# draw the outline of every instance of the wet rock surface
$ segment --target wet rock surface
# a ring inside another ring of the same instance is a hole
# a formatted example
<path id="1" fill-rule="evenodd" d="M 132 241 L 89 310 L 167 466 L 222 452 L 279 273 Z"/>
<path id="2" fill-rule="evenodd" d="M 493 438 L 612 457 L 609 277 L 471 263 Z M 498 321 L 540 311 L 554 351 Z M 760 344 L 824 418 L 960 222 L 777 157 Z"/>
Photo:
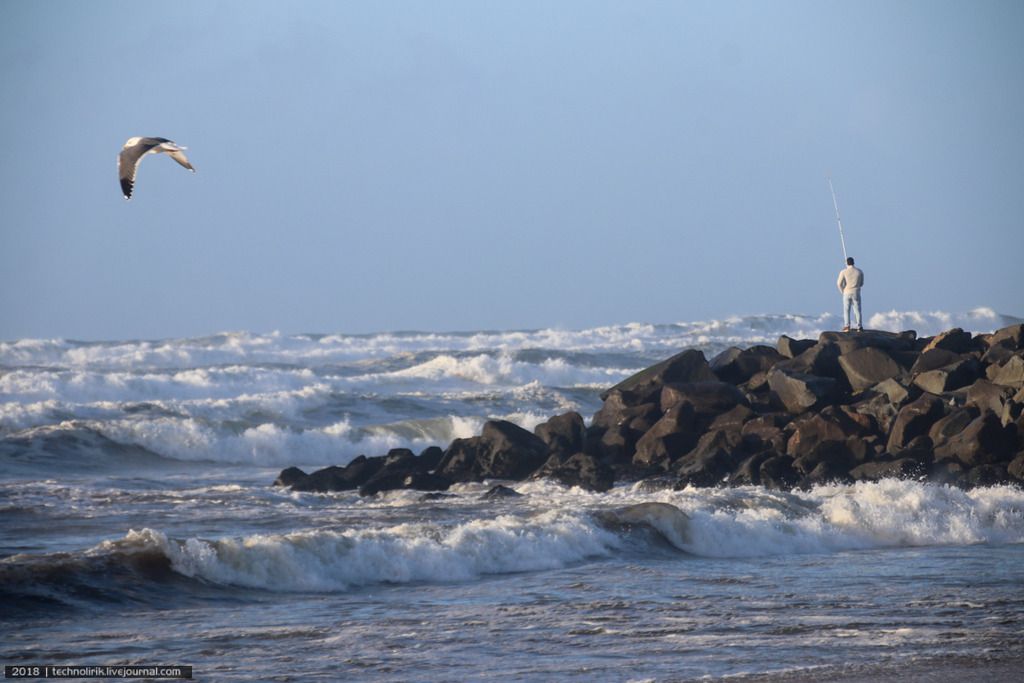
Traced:
<path id="1" fill-rule="evenodd" d="M 603 405 L 588 423 L 575 411 L 554 416 L 530 432 L 501 419 L 487 422 L 479 436 L 454 440 L 445 450 L 434 446 L 417 455 L 404 448 L 307 473 L 294 467 L 283 470 L 274 484 L 300 491 L 357 491 L 364 496 L 401 488 L 439 493 L 455 483 L 544 478 L 594 491 L 606 491 L 617 481 L 651 480 L 677 487 L 759 485 L 780 490 L 832 482 L 875 481 L 886 478 L 909 478 L 968 488 L 1003 483 L 1024 484 L 1024 325 L 1014 325 L 986 335 L 975 335 L 958 328 L 921 340 L 912 332 L 823 332 L 816 341 L 781 337 L 776 347 L 729 348 L 708 361 L 701 350 L 688 349 L 639 372 L 602 393 Z"/>

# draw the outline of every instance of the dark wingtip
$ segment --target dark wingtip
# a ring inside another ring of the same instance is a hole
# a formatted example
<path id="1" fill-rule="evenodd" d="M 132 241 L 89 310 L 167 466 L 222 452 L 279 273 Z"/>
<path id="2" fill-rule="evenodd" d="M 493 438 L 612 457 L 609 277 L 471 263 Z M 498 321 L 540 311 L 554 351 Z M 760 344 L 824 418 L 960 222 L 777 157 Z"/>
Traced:
<path id="1" fill-rule="evenodd" d="M 120 178 L 120 183 L 123 195 L 126 200 L 130 200 L 133 188 L 133 184 L 130 179 Z"/>

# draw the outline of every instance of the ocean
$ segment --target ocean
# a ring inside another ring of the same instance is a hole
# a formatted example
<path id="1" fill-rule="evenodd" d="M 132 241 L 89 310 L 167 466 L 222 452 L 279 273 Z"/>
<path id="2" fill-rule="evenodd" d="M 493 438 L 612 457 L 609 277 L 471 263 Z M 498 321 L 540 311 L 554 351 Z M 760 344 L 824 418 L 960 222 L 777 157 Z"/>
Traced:
<path id="1" fill-rule="evenodd" d="M 35 339 L 0 342 L 0 655 L 4 665 L 188 665 L 198 681 L 295 681 L 606 680 L 610 681 L 1017 680 L 1024 664 L 1024 491 L 1007 485 L 965 491 L 922 482 L 890 480 L 783 493 L 758 488 L 664 490 L 645 484 L 621 484 L 601 495 L 542 481 L 512 483 L 520 498 L 484 499 L 493 482 L 455 486 L 442 497 L 402 490 L 361 499 L 355 492 L 301 493 L 271 486 L 280 470 L 293 464 L 308 470 L 402 447 L 419 450 L 477 434 L 487 419 L 504 418 L 527 428 L 571 409 L 592 417 L 603 389 L 685 348 L 700 348 L 709 359 L 729 346 L 774 345 L 780 335 L 810 339 L 840 323 L 834 314 L 741 316 L 716 321 L 610 325 L 596 329 L 348 334 L 223 333 L 202 338 L 89 342 Z M 929 335 L 953 327 L 986 333 L 1017 320 L 985 308 L 963 313 L 889 312 L 871 317 L 869 327 Z"/>

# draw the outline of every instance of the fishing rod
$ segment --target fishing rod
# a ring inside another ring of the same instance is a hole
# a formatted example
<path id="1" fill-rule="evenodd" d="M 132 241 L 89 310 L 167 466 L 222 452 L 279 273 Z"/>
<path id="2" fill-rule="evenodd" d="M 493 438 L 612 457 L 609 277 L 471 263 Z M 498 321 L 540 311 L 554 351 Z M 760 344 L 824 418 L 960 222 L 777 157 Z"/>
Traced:
<path id="1" fill-rule="evenodd" d="M 830 188 L 835 209 L 837 223 L 841 240 L 844 263 L 847 261 L 847 254 L 844 235 L 837 200 L 833 185 L 830 177 L 827 176 L 827 180 Z"/>

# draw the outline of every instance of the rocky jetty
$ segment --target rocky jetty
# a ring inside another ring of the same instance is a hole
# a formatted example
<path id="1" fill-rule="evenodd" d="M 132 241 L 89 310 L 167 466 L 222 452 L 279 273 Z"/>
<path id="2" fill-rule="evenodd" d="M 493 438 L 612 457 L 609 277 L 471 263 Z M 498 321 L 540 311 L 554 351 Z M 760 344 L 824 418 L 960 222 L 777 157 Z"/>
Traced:
<path id="1" fill-rule="evenodd" d="M 624 380 L 602 394 L 603 404 L 588 425 L 577 412 L 554 416 L 531 432 L 505 421 L 487 421 L 480 436 L 456 440 L 445 450 L 434 446 L 417 455 L 403 448 L 378 457 L 360 456 L 344 467 L 328 467 L 309 474 L 295 468 L 285 469 L 274 483 L 302 491 L 358 490 L 363 496 L 394 489 L 444 491 L 453 483 L 546 478 L 595 491 L 606 491 L 617 481 L 650 480 L 673 487 L 758 485 L 778 489 L 804 488 L 823 483 L 909 478 L 968 488 L 1003 483 L 1024 484 L 1024 325 L 1017 324 L 990 334 L 974 335 L 958 328 L 926 339 L 909 332 L 823 332 L 817 341 L 781 337 L 775 347 L 729 348 L 708 361 L 700 350 L 688 349 Z"/>

